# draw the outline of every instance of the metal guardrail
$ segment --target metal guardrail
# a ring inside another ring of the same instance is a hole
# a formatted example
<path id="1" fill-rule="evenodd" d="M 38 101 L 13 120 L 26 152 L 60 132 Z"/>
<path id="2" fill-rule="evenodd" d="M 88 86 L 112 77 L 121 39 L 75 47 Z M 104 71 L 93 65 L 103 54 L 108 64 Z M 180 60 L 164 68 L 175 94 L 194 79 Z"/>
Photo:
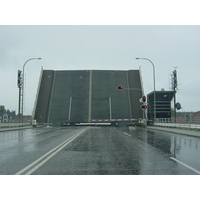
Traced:
<path id="1" fill-rule="evenodd" d="M 199 124 L 200 126 L 200 118 L 195 117 L 197 118 L 192 117 L 194 118 L 189 118 L 177 117 L 175 122 L 175 118 L 157 118 L 155 122 L 158 123 L 171 123 L 186 124 Z"/>
<path id="2" fill-rule="evenodd" d="M 199 129 L 200 131 L 200 125 L 198 124 L 187 124 L 173 123 L 162 123 L 156 122 L 155 121 L 154 126 L 166 127 L 175 128 L 184 128 L 188 129 L 186 128 L 191 129 Z"/>

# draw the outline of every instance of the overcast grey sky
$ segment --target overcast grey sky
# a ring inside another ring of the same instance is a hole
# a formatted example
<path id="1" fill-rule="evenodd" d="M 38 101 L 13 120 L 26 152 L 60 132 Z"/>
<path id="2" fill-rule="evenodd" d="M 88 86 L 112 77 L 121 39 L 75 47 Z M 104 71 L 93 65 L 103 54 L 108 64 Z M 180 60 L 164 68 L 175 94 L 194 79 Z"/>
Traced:
<path id="1" fill-rule="evenodd" d="M 125 26 L 69 26 L 65 25 L 63 26 L 0 26 L 0 79 L 1 83 L 0 92 L 1 96 L 0 105 L 4 105 L 8 109 L 18 111 L 17 71 L 22 69 L 24 62 L 30 58 L 41 57 L 43 60 L 32 60 L 27 63 L 25 69 L 26 82 L 25 99 L 25 114 L 30 114 L 32 113 L 41 67 L 44 69 L 63 70 L 75 69 L 76 70 L 100 69 L 117 70 L 126 70 L 137 69 L 141 66 L 143 84 L 145 95 L 153 90 L 153 69 L 151 63 L 145 60 L 136 60 L 135 57 L 144 57 L 149 59 L 155 64 L 156 78 L 156 90 L 164 89 L 169 91 L 170 85 L 170 75 L 177 66 L 178 82 L 177 102 L 180 102 L 183 108 L 179 111 L 196 111 L 200 110 L 200 105 L 194 102 L 200 98 L 200 86 L 199 82 L 200 68 L 200 26 L 141 26 L 135 25 Z"/>

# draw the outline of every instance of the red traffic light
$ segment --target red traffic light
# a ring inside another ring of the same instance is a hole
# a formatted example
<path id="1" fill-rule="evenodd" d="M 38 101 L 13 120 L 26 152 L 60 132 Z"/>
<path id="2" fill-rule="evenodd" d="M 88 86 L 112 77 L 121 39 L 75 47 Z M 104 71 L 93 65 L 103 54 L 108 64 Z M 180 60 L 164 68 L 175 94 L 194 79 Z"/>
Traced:
<path id="1" fill-rule="evenodd" d="M 146 102 L 146 96 L 143 96 L 142 98 L 142 102 Z"/>
<path id="2" fill-rule="evenodd" d="M 146 105 L 141 105 L 140 108 L 143 109 L 147 109 L 149 107 Z"/>
<path id="3" fill-rule="evenodd" d="M 120 89 L 124 89 L 126 87 L 122 86 L 119 86 L 116 88 Z"/>

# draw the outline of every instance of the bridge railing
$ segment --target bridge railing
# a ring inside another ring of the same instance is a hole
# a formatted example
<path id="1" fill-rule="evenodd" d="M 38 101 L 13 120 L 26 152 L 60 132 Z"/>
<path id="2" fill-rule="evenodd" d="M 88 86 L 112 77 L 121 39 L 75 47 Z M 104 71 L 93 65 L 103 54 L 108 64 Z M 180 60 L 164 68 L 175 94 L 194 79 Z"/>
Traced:
<path id="1" fill-rule="evenodd" d="M 181 121 L 176 121 L 176 124 L 175 121 L 173 118 L 157 118 L 155 122 L 154 121 L 154 126 L 166 127 L 175 128 L 196 129 L 200 129 L 200 125 L 199 123 L 195 123 L 195 121 L 190 121 L 190 123 L 182 121 L 180 122 Z"/>
<path id="2" fill-rule="evenodd" d="M 200 124 L 200 118 L 183 118 L 177 117 L 175 121 L 175 118 L 157 118 L 155 122 L 160 123 L 172 123 L 187 124 Z"/>

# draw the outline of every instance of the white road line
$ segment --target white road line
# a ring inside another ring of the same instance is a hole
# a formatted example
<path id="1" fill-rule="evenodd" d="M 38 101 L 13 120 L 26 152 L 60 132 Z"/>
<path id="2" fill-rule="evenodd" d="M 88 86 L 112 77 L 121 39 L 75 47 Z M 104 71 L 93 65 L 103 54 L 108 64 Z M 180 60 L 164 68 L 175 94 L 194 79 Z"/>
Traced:
<path id="1" fill-rule="evenodd" d="M 192 167 L 180 161 L 179 160 L 172 157 L 169 158 L 177 162 L 190 169 L 198 174 L 200 174 L 200 171 L 199 171 Z"/>
<path id="2" fill-rule="evenodd" d="M 125 132 L 123 132 L 124 134 L 130 137 L 131 137 L 131 135 Z"/>
<path id="3" fill-rule="evenodd" d="M 57 149 L 64 144 L 69 140 L 75 136 L 72 136 L 72 137 L 62 143 L 56 147 L 45 154 L 35 161 L 26 167 L 21 170 L 14 175 L 18 175 L 21 174 L 30 168 L 44 158 Z"/>
<path id="4" fill-rule="evenodd" d="M 81 132 L 78 134 L 62 146 L 57 150 L 51 154 L 44 160 L 37 165 L 29 171 L 26 173 L 26 175 L 30 175 L 31 174 L 35 171 L 45 163 L 56 154 L 60 151 L 67 145 L 71 142 L 83 132 Z"/>
<path id="5" fill-rule="evenodd" d="M 30 174 L 32 173 L 46 162 L 57 153 L 61 150 L 68 144 L 71 142 L 77 137 L 84 132 L 87 128 L 84 128 L 74 135 L 59 145 L 42 156 L 40 158 L 36 160 L 32 163 L 15 174 L 15 175 L 19 175 L 23 173 L 29 169 L 40 161 L 46 157 L 47 157 L 47 158 L 37 165 L 31 170 L 26 173 L 26 174 Z M 47 155 L 52 154 L 49 156 Z"/>

